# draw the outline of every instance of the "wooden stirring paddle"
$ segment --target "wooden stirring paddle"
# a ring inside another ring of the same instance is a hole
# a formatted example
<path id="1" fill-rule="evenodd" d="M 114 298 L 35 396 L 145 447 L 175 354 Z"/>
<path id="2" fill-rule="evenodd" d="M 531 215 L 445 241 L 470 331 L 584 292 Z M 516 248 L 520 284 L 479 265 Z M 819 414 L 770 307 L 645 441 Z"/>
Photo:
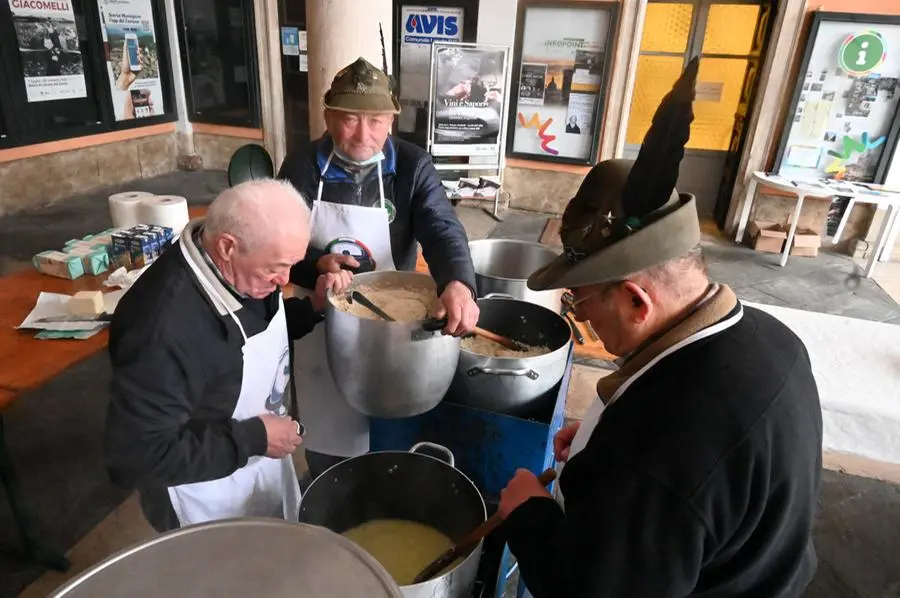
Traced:
<path id="1" fill-rule="evenodd" d="M 476 326 L 471 333 L 477 336 L 495 342 L 508 349 L 521 352 L 527 351 L 531 348 L 524 344 L 493 332 L 484 329 Z M 423 324 L 424 329 L 430 331 L 436 331 L 444 328 L 447 324 L 447 319 L 429 318 Z"/>
<path id="2" fill-rule="evenodd" d="M 433 578 L 460 557 L 464 555 L 501 524 L 502 518 L 498 511 L 452 548 L 441 555 L 418 574 L 414 580 L 414 584 L 422 583 Z M 551 468 L 543 472 L 538 478 L 542 486 L 546 486 L 556 479 L 556 471 Z"/>

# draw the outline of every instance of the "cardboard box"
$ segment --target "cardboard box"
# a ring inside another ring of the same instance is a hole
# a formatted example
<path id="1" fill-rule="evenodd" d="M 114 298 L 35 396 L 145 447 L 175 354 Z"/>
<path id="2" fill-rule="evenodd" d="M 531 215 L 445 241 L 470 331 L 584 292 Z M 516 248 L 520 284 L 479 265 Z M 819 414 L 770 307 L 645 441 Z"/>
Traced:
<path id="1" fill-rule="evenodd" d="M 48 275 L 71 280 L 78 278 L 85 274 L 82 259 L 76 256 L 71 256 L 65 253 L 57 251 L 47 251 L 36 254 L 33 258 L 32 262 L 35 268 L 40 272 Z"/>
<path id="2" fill-rule="evenodd" d="M 752 240 L 752 246 L 754 250 L 763 252 L 776 253 L 781 253 L 785 242 L 787 238 L 787 233 L 784 226 L 778 223 L 761 221 L 752 221 L 748 227 L 748 231 Z"/>
<path id="3" fill-rule="evenodd" d="M 798 229 L 794 237 L 790 255 L 804 257 L 817 257 L 821 245 L 821 236 L 818 234 L 808 229 Z"/>

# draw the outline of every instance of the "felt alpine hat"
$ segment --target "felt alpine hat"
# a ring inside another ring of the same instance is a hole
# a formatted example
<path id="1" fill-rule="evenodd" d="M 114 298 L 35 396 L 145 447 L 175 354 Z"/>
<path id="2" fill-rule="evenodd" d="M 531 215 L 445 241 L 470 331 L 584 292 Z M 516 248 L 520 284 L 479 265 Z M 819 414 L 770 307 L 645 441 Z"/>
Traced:
<path id="1" fill-rule="evenodd" d="M 700 228 L 694 195 L 676 192 L 675 185 L 693 119 L 692 103 L 694 99 L 699 60 L 696 56 L 690 62 L 658 108 L 635 161 L 618 159 L 602 161 L 593 167 L 564 211 L 560 232 L 564 251 L 557 259 L 533 273 L 528 280 L 528 287 L 537 290 L 580 287 L 623 279 L 627 276 L 689 253 L 700 242 Z"/>
<path id="2" fill-rule="evenodd" d="M 334 78 L 330 88 L 324 95 L 324 105 L 327 109 L 357 113 L 384 113 L 399 114 L 400 104 L 394 92 L 394 87 L 392 78 L 360 56 L 355 62 L 340 70 Z"/>

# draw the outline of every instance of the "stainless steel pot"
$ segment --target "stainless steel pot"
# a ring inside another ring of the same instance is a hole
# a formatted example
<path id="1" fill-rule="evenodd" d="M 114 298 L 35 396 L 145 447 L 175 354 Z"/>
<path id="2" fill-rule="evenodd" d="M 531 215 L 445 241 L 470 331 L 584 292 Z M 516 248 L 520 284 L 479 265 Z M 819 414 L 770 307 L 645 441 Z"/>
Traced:
<path id="1" fill-rule="evenodd" d="M 565 372 L 571 338 L 571 330 L 565 319 L 557 313 L 539 305 L 519 300 L 499 298 L 478 299 L 480 311 L 479 322 L 480 327 L 532 346 L 548 346 L 552 351 L 548 354 L 530 357 L 487 357 L 470 352 L 461 347 L 459 362 L 449 394 L 457 402 L 485 410 L 512 415 L 522 415 L 533 411 L 535 403 L 559 382 Z"/>
<path id="2" fill-rule="evenodd" d="M 418 443 L 409 452 L 387 451 L 368 453 L 342 462 L 327 470 L 314 481 L 303 496 L 300 508 L 300 520 L 341 533 L 368 521 L 379 519 L 400 519 L 414 521 L 433 527 L 455 541 L 460 540 L 486 520 L 486 510 L 483 498 L 473 482 L 455 467 L 452 453 L 444 447 L 430 443 Z M 400 586 L 404 598 L 470 598 L 475 584 L 482 547 L 481 542 L 457 565 L 437 578 L 419 584 Z"/>
<path id="3" fill-rule="evenodd" d="M 316 597 L 353 598 L 402 598 L 400 588 L 377 561 L 351 541 L 321 527 L 275 520 L 247 518 L 227 520 L 187 527 L 160 536 L 114 555 L 57 589 L 51 596 L 61 598 L 127 597 L 132 598 L 190 597 L 195 598 L 245 598 L 250 595 L 276 598 Z"/>
<path id="4" fill-rule="evenodd" d="M 561 301 L 564 290 L 534 291 L 527 288 L 527 280 L 532 273 L 556 258 L 560 253 L 549 246 L 538 243 L 509 239 L 486 239 L 469 242 L 475 273 L 477 295 L 481 297 L 501 295 L 543 306 L 555 312 L 561 312 Z"/>
<path id="5" fill-rule="evenodd" d="M 405 323 L 361 318 L 340 310 L 329 300 L 326 304 L 326 346 L 329 363 L 337 387 L 348 404 L 366 415 L 383 418 L 398 418 L 415 416 L 433 409 L 443 398 L 452 381 L 459 356 L 459 339 L 423 329 L 421 322 Z M 436 296 L 435 283 L 429 275 L 412 272 L 378 271 L 355 275 L 350 289 L 354 290 L 363 285 L 374 286 L 421 288 Z"/>

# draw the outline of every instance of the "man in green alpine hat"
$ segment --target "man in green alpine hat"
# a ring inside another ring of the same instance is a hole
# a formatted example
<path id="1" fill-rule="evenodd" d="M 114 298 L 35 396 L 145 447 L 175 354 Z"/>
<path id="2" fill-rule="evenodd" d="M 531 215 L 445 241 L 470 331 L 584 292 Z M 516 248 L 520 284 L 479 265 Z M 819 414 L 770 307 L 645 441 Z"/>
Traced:
<path id="1" fill-rule="evenodd" d="M 821 471 L 822 419 L 817 390 L 805 346 L 784 325 L 765 313 L 742 305 L 727 286 L 710 282 L 698 247 L 700 231 L 694 197 L 674 190 L 679 167 L 689 137 L 698 61 L 694 58 L 659 107 L 636 161 L 612 160 L 596 164 L 565 211 L 561 231 L 563 256 L 530 276 L 530 289 L 570 288 L 574 297 L 571 307 L 580 321 L 590 321 L 609 351 L 622 356 L 617 371 L 598 381 L 598 397 L 581 422 L 562 429 L 554 439 L 555 458 L 563 465 L 555 497 L 541 487 L 533 473 L 520 469 L 501 495 L 499 509 L 505 520 L 502 528 L 529 592 L 536 598 L 567 596 L 640 598 L 701 596 L 732 597 L 742 596 L 800 597 L 814 574 L 816 562 L 811 535 Z"/>
<path id="2" fill-rule="evenodd" d="M 306 257 L 291 270 L 291 282 L 311 293 L 319 275 L 330 272 L 343 274 L 339 291 L 348 284 L 354 271 L 416 269 L 418 240 L 435 281 L 450 334 L 461 335 L 473 329 L 478 318 L 473 267 L 465 231 L 447 197 L 427 151 L 390 135 L 394 117 L 400 109 L 391 77 L 361 57 L 337 73 L 324 98 L 325 135 L 301 151 L 287 157 L 278 177 L 290 181 L 310 203 L 312 235 Z M 299 399 L 299 414 L 306 427 L 304 442 L 312 479 L 339 460 L 369 451 L 369 422 L 366 416 L 353 410 L 341 397 L 332 377 L 347 373 L 331 370 L 326 356 L 324 326 L 320 326 L 296 345 L 297 358 L 294 373 Z"/>

